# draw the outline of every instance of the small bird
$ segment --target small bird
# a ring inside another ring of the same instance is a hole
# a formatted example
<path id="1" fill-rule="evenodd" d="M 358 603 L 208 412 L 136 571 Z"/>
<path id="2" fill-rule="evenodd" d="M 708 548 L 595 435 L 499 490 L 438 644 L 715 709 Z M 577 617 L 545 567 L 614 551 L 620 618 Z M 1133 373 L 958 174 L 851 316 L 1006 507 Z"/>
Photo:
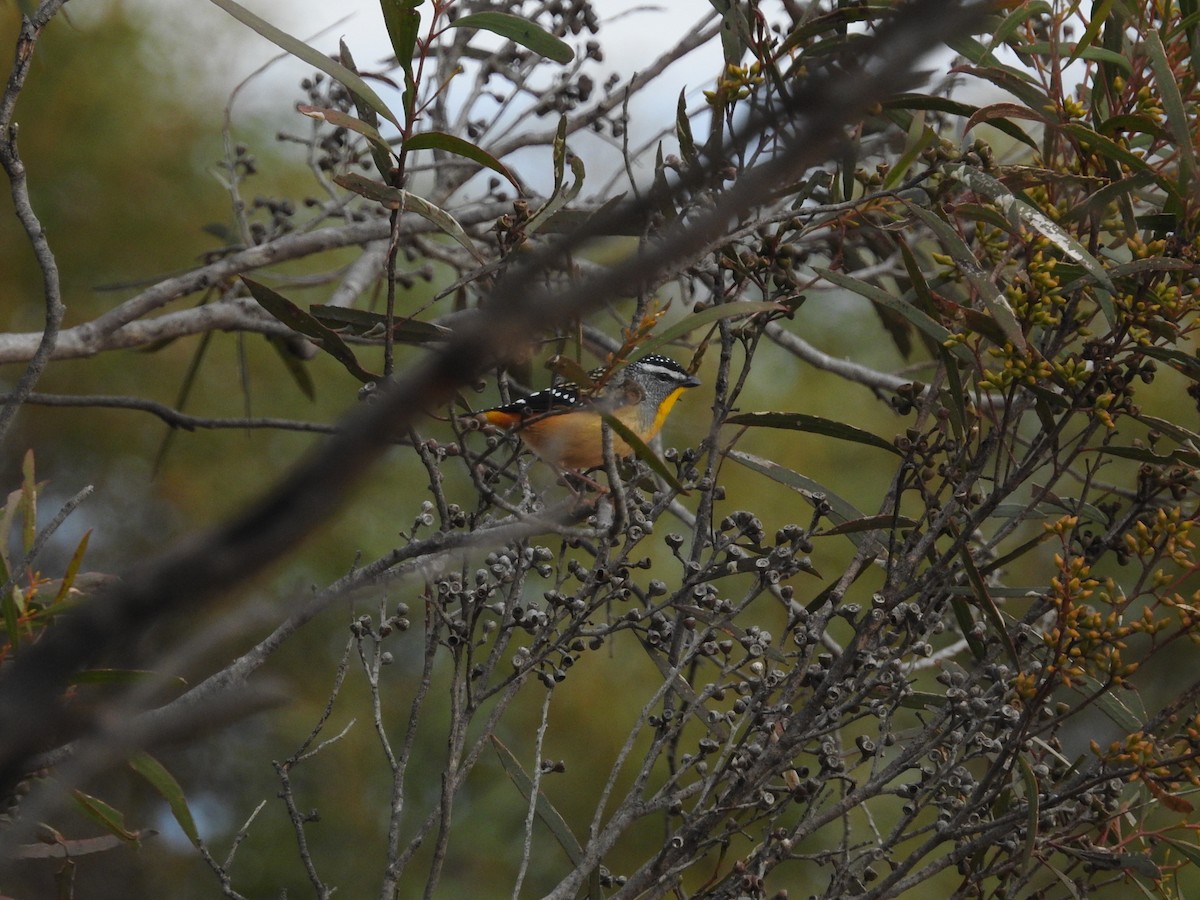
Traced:
<path id="1" fill-rule="evenodd" d="M 701 382 L 670 357 L 653 353 L 619 369 L 597 394 L 589 394 L 574 383 L 559 384 L 536 392 L 522 399 L 478 413 L 479 420 L 501 428 L 514 430 L 538 457 L 559 468 L 585 470 L 604 464 L 602 415 L 611 415 L 645 442 L 657 435 L 671 410 L 685 389 L 698 386 Z M 614 432 L 612 442 L 614 456 L 627 457 L 634 451 Z M 604 375 L 605 369 L 601 368 L 590 373 L 598 379 Z"/>

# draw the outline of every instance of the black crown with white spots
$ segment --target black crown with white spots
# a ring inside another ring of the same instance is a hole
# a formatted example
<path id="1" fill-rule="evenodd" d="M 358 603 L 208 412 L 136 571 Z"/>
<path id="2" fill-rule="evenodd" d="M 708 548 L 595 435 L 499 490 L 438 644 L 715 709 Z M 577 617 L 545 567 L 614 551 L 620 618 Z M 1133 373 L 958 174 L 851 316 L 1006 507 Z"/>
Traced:
<path id="1" fill-rule="evenodd" d="M 659 354 L 650 354 L 621 369 L 604 389 L 605 393 L 615 389 L 622 391 L 634 385 L 640 390 L 643 397 L 656 405 L 677 388 L 696 386 L 700 382 L 672 358 Z M 568 382 L 555 385 L 536 392 L 498 408 L 500 411 L 525 417 L 545 414 L 575 407 L 584 402 L 586 395 L 577 384 Z M 606 370 L 600 368 L 592 371 L 591 375 L 598 379 Z"/>

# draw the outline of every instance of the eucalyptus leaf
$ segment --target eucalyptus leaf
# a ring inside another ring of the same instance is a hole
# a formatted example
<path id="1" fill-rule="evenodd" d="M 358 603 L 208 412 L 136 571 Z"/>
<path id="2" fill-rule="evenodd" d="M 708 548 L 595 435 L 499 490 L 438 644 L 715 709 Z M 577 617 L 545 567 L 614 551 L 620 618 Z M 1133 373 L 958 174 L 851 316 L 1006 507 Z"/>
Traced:
<path id="1" fill-rule="evenodd" d="M 575 57 L 573 49 L 563 41 L 527 19 L 512 14 L 497 12 L 482 12 L 459 17 L 449 25 L 456 28 L 473 28 L 488 31 L 522 46 L 543 57 L 564 65 L 573 61 Z"/>
<path id="2" fill-rule="evenodd" d="M 214 4 L 277 46 L 340 82 L 350 91 L 360 97 L 381 115 L 399 128 L 401 123 L 382 100 L 361 77 L 323 53 L 272 25 L 232 0 L 209 0 Z"/>

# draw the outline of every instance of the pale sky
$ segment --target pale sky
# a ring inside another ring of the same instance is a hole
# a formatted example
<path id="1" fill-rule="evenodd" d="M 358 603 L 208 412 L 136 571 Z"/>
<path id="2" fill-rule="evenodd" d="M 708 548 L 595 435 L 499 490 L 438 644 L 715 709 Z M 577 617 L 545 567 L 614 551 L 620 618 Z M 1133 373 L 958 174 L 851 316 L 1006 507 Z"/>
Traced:
<path id="1" fill-rule="evenodd" d="M 206 71 L 215 102 L 222 102 L 241 80 L 280 52 L 276 47 L 206 0 L 186 0 L 170 4 L 171 13 L 165 16 L 163 0 L 131 0 L 146 9 L 147 26 L 163 33 L 162 46 L 176 46 L 181 34 L 189 37 L 180 51 Z M 627 77 L 652 61 L 712 11 L 703 0 L 663 0 L 649 5 L 633 0 L 598 0 L 595 5 L 601 17 L 600 41 L 606 54 L 594 77 L 598 85 L 613 71 Z M 272 24 L 326 52 L 336 52 L 339 37 L 345 40 L 359 65 L 365 69 L 392 54 L 377 0 L 330 3 L 317 0 L 239 0 L 242 5 Z M 720 45 L 714 41 L 669 69 L 658 86 L 631 102 L 632 146 L 637 146 L 673 120 L 679 91 L 687 87 L 692 107 L 702 104 L 700 90 L 708 88 L 721 63 Z M 296 59 L 278 62 L 239 96 L 236 111 L 287 119 L 300 97 L 298 83 L 312 68 Z M 587 181 L 598 189 L 601 172 L 619 165 L 619 153 L 583 136 L 572 143 L 572 150 L 586 159 L 597 153 Z M 536 123 L 539 130 L 553 125 L 549 117 Z"/>

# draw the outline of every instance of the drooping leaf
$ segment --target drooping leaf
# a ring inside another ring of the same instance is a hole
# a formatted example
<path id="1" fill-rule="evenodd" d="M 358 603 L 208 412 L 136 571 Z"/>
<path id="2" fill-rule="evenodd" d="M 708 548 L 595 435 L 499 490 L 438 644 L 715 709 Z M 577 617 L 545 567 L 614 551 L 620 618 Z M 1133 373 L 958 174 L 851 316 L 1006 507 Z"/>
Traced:
<path id="1" fill-rule="evenodd" d="M 786 307 L 775 301 L 751 301 L 724 304 L 707 308 L 687 315 L 679 321 L 655 334 L 653 338 L 640 345 L 628 358 L 631 362 L 650 354 L 697 330 L 720 320 L 773 312 L 777 313 L 785 311 Z"/>
<path id="2" fill-rule="evenodd" d="M 959 557 L 966 573 L 968 582 L 973 590 L 976 604 L 990 624 L 992 630 L 1006 651 L 1014 666 L 1020 667 L 1020 660 L 1015 645 L 999 610 L 989 592 L 988 586 L 981 575 L 970 552 L 969 542 L 964 541 L 960 549 Z"/>
<path id="3" fill-rule="evenodd" d="M 415 194 L 377 182 L 355 173 L 333 176 L 335 183 L 362 196 L 380 203 L 389 209 L 397 209 L 409 211 L 431 222 L 469 251 L 480 264 L 485 261 L 474 242 L 454 217 L 446 211 Z"/>
<path id="4" fill-rule="evenodd" d="M 1001 65 L 979 66 L 961 65 L 951 68 L 953 73 L 968 74 L 991 83 L 1005 92 L 1013 95 L 1029 108 L 1034 110 L 1046 108 L 1051 100 L 1041 88 L 1030 82 L 1028 74 L 1012 67 Z"/>
<path id="5" fill-rule="evenodd" d="M 309 369 L 289 346 L 289 339 L 278 335 L 267 335 L 268 343 L 276 353 L 294 383 L 309 401 L 316 401 L 316 386 Z"/>
<path id="6" fill-rule="evenodd" d="M 798 413 L 762 412 L 735 414 L 725 419 L 725 424 L 782 429 L 816 434 L 866 445 L 900 455 L 900 451 L 890 442 L 874 434 L 844 423 L 816 416 Z"/>
<path id="7" fill-rule="evenodd" d="M 160 676 L 156 672 L 149 670 L 119 669 L 101 668 L 103 669 L 88 669 L 77 672 L 69 677 L 68 683 L 74 685 L 131 685 L 155 680 Z M 179 677 L 172 680 L 180 686 L 185 687 L 187 683 L 185 679 Z"/>
<path id="8" fill-rule="evenodd" d="M 520 45 L 541 56 L 563 65 L 570 63 L 575 57 L 574 50 L 562 40 L 546 31 L 532 21 L 512 14 L 497 12 L 483 12 L 462 16 L 450 23 L 450 27 L 463 28 L 473 28 L 488 31 Z"/>
<path id="9" fill-rule="evenodd" d="M 1147 347 L 1142 349 L 1142 353 L 1167 363 L 1192 381 L 1200 381 L 1200 359 L 1194 354 L 1167 347 Z"/>
<path id="10" fill-rule="evenodd" d="M 25 454 L 22 463 L 22 479 L 20 509 L 23 521 L 22 538 L 22 545 L 25 553 L 30 553 L 36 541 L 37 531 L 37 513 L 38 487 L 35 476 L 35 460 L 33 449 L 28 449 Z"/>
<path id="11" fill-rule="evenodd" d="M 382 13 L 393 51 L 402 70 L 411 82 L 413 68 L 413 61 L 421 19 L 419 8 L 424 0 L 380 0 Z"/>
<path id="12" fill-rule="evenodd" d="M 863 513 L 847 501 L 810 478 L 771 461 L 742 451 L 732 450 L 727 453 L 728 458 L 797 492 L 815 507 L 821 505 L 828 510 L 827 516 L 836 526 L 867 518 Z M 845 536 L 860 547 L 865 546 L 877 553 L 885 553 L 886 549 L 873 532 L 850 531 Z"/>
<path id="13" fill-rule="evenodd" d="M 583 858 L 583 849 L 562 816 L 544 795 L 539 790 L 535 803 L 535 812 L 539 819 L 552 833 L 573 864 L 578 864 Z M 495 736 L 491 734 L 490 739 L 502 767 L 524 797 L 528 801 L 533 794 L 534 787 L 533 782 L 520 763 L 508 748 Z"/>
<path id="14" fill-rule="evenodd" d="M 605 413 L 602 417 L 605 424 L 623 441 L 630 446 L 636 456 L 647 463 L 673 490 L 685 495 L 689 492 L 681 485 L 676 477 L 667 467 L 664 461 L 635 432 L 614 416 Z"/>
<path id="15" fill-rule="evenodd" d="M 1068 65 L 1079 57 L 1079 53 L 1093 46 L 1116 0 L 1099 0 L 1093 3 L 1090 20 L 1068 61 Z"/>
<path id="16" fill-rule="evenodd" d="M 1095 62 L 1103 62 L 1121 69 L 1128 75 L 1132 73 L 1132 66 L 1128 58 L 1116 52 L 1095 46 L 1082 47 L 1078 44 L 1039 42 L 1033 42 L 1023 45 L 1018 52 L 1024 54 L 1054 57 L 1060 57 L 1063 50 L 1071 48 L 1071 59 L 1080 58 Z"/>
<path id="17" fill-rule="evenodd" d="M 750 38 L 750 28 L 745 11 L 737 0 L 709 0 L 710 5 L 715 9 L 722 19 L 720 34 L 725 65 L 730 66 L 739 66 L 746 51 Z"/>
<path id="18" fill-rule="evenodd" d="M 242 280 L 256 301 L 274 317 L 292 329 L 312 339 L 319 347 L 339 361 L 350 373 L 363 382 L 378 381 L 379 377 L 362 368 L 354 354 L 337 333 L 326 327 L 308 313 L 267 286 L 242 276 Z"/>
<path id="19" fill-rule="evenodd" d="M 1111 685 L 1102 683 L 1092 676 L 1084 674 L 1080 679 L 1086 686 L 1104 714 L 1126 734 L 1135 734 L 1143 730 L 1147 716 L 1144 711 L 1140 714 L 1134 711 L 1111 689 Z M 1131 694 L 1136 700 L 1138 695 Z"/>
<path id="20" fill-rule="evenodd" d="M 1134 418 L 1154 429 L 1168 435 L 1182 444 L 1195 448 L 1200 448 L 1200 433 L 1192 431 L 1174 422 L 1150 415 L 1138 412 L 1133 414 Z"/>
<path id="21" fill-rule="evenodd" d="M 935 213 L 905 199 L 905 206 L 933 230 L 944 248 L 955 261 L 958 267 L 971 283 L 1007 339 L 1019 351 L 1023 353 L 1027 350 L 1026 340 L 1010 304 L 1000 289 L 992 283 L 980 267 L 978 261 L 966 243 L 956 231 Z"/>
<path id="22" fill-rule="evenodd" d="M 524 229 L 526 235 L 535 234 L 567 204 L 578 195 L 582 187 L 585 174 L 585 169 L 582 159 L 569 152 L 566 142 L 568 122 L 565 115 L 560 120 L 553 143 L 552 149 L 554 184 L 550 197 L 530 218 Z M 573 183 L 564 189 L 565 172 L 569 163 L 573 177 Z"/>
<path id="23" fill-rule="evenodd" d="M 340 82 L 352 93 L 359 96 L 381 115 L 399 128 L 400 122 L 382 100 L 361 77 L 314 48 L 272 25 L 232 0 L 209 0 L 214 4 L 277 46 Z"/>
<path id="24" fill-rule="evenodd" d="M 1017 760 L 1024 784 L 1026 805 L 1026 826 L 1027 832 L 1023 844 L 1022 861 L 1024 865 L 1028 865 L 1032 859 L 1037 843 L 1037 836 L 1039 831 L 1040 811 L 1040 788 L 1035 772 L 1024 754 L 1017 754 Z"/>
<path id="25" fill-rule="evenodd" d="M 946 346 L 952 334 L 944 327 L 913 305 L 902 300 L 873 285 L 838 272 L 814 266 L 814 271 L 828 282 L 862 296 L 872 302 L 894 310 L 907 319 L 917 328 L 941 346 Z M 968 363 L 972 362 L 969 350 L 956 343 L 951 343 L 948 350 Z"/>
<path id="26" fill-rule="evenodd" d="M 1029 2 L 1021 2 L 1014 5 L 1014 9 L 990 31 L 988 48 L 993 50 L 1008 41 L 1030 20 L 1053 15 L 1053 11 L 1049 3 L 1044 0 L 1029 0 Z"/>
<path id="27" fill-rule="evenodd" d="M 19 598 L 23 596 L 15 584 L 11 589 L 4 594 L 0 599 L 6 632 L 11 646 L 15 649 L 21 645 L 20 618 L 23 611 Z"/>
<path id="28" fill-rule="evenodd" d="M 926 125 L 924 112 L 919 112 L 912 116 L 907 129 L 906 142 L 903 150 L 890 169 L 883 183 L 884 189 L 893 189 L 911 174 L 910 168 L 924 150 L 938 140 L 938 135 L 933 129 Z"/>
<path id="29" fill-rule="evenodd" d="M 359 337 L 377 337 L 382 341 L 387 327 L 387 315 L 354 308 L 314 304 L 309 307 L 310 313 L 322 323 L 340 331 L 347 331 Z M 393 342 L 420 345 L 446 340 L 451 331 L 442 326 L 413 319 L 396 319 L 393 323 Z"/>
<path id="30" fill-rule="evenodd" d="M 1134 173 L 1148 176 L 1177 202 L 1182 202 L 1182 196 L 1177 185 L 1148 164 L 1142 157 L 1121 146 L 1112 139 L 1078 123 L 1068 123 L 1062 126 L 1062 130 L 1074 138 L 1087 149 L 1101 157 L 1129 167 Z"/>
<path id="31" fill-rule="evenodd" d="M 942 112 L 964 118 L 971 122 L 980 111 L 979 107 L 942 97 L 918 94 L 902 94 L 881 101 L 881 107 L 885 110 L 899 109 L 910 110 L 918 110 L 922 109 Z M 988 117 L 983 121 L 1007 135 L 1025 144 L 1035 151 L 1039 150 L 1037 142 L 1021 129 L 1009 120 L 1009 115 L 994 118 Z M 1021 111 L 1022 115 L 1014 117 L 1029 118 L 1038 121 L 1045 120 L 1024 107 L 1013 104 L 1013 109 Z"/>
<path id="32" fill-rule="evenodd" d="M 375 149 L 390 153 L 391 147 L 375 127 L 362 120 L 335 109 L 315 107 L 307 104 L 297 104 L 297 110 L 304 115 L 319 121 L 325 121 L 337 127 L 345 128 L 366 137 Z"/>
<path id="33" fill-rule="evenodd" d="M 88 529 L 81 538 L 70 560 L 62 578 L 60 587 L 51 604 L 53 606 L 64 600 L 74 583 L 80 568 L 90 540 L 92 529 Z"/>
<path id="34" fill-rule="evenodd" d="M 385 141 L 382 146 L 372 141 L 367 145 L 381 178 L 388 180 L 393 166 L 393 158 L 391 148 Z M 378 133 L 380 118 L 374 109 L 357 95 L 350 93 L 360 120 Z M 357 74 L 358 70 L 351 53 L 343 38 L 339 43 L 339 53 L 342 64 Z"/>
<path id="35" fill-rule="evenodd" d="M 1091 254 L 1071 235 L 1025 198 L 1014 194 L 995 178 L 975 168 L 964 165 L 952 165 L 947 168 L 948 172 L 968 186 L 972 191 L 985 195 L 994 202 L 1007 214 L 1018 218 L 1029 227 L 1043 235 L 1071 259 L 1084 267 L 1109 294 L 1116 294 L 1116 289 L 1108 273 L 1100 262 Z M 1102 301 L 1100 306 L 1111 326 L 1115 320 L 1115 312 L 1110 301 L 1106 303 Z M 997 317 L 1002 325 L 1004 319 Z"/>
<path id="36" fill-rule="evenodd" d="M 506 166 L 498 160 L 476 145 L 460 137 L 442 132 L 431 131 L 412 136 L 404 142 L 403 147 L 407 151 L 430 149 L 438 149 L 470 160 L 488 169 L 495 171 L 506 179 L 519 191 L 520 185 Z"/>
<path id="37" fill-rule="evenodd" d="M 1180 178 L 1178 182 L 1180 194 L 1187 195 L 1195 174 L 1196 162 L 1193 147 L 1193 124 L 1186 111 L 1175 73 L 1171 66 L 1158 32 L 1153 28 L 1146 28 L 1143 37 L 1143 44 L 1153 71 L 1158 90 L 1157 95 L 1161 100 L 1167 120 L 1175 139 L 1174 146 L 1178 153 Z"/>
<path id="38" fill-rule="evenodd" d="M 164 800 L 181 829 L 194 846 L 199 846 L 200 838 L 196 824 L 181 786 L 172 774 L 155 758 L 144 752 L 138 752 L 129 761 L 130 767 L 147 781 Z"/>
<path id="39" fill-rule="evenodd" d="M 110 833 L 128 843 L 135 843 L 139 838 L 139 834 L 125 827 L 124 814 L 99 798 L 76 789 L 71 792 L 77 804 L 86 815 L 98 823 Z"/>
<path id="40" fill-rule="evenodd" d="M 1164 454 L 1159 454 L 1147 448 L 1140 447 L 1113 445 L 1105 445 L 1100 447 L 1086 448 L 1096 452 L 1156 465 L 1175 464 L 1182 463 L 1193 467 L 1200 466 L 1200 452 L 1181 449 L 1176 449 Z"/>
<path id="41" fill-rule="evenodd" d="M 868 531 L 891 531 L 901 528 L 911 528 L 917 525 L 916 521 L 908 517 L 882 514 L 849 521 L 813 533 L 812 537 L 822 537 Z"/>
<path id="42" fill-rule="evenodd" d="M 686 101 L 686 87 L 680 91 L 677 103 L 676 116 L 676 136 L 679 143 L 682 158 L 691 165 L 699 164 L 699 154 L 696 148 L 690 121 L 687 114 Z"/>
<path id="43" fill-rule="evenodd" d="M 847 32 L 849 26 L 859 22 L 870 21 L 893 11 L 892 7 L 885 3 L 871 2 L 862 2 L 851 5 L 839 5 L 827 12 L 806 18 L 788 33 L 779 51 L 782 55 L 801 46 L 807 49 L 812 46 L 814 37 L 831 34 L 842 36 Z M 712 3 L 719 12 L 723 12 L 724 4 Z M 815 11 L 818 7 L 809 8 Z"/>

